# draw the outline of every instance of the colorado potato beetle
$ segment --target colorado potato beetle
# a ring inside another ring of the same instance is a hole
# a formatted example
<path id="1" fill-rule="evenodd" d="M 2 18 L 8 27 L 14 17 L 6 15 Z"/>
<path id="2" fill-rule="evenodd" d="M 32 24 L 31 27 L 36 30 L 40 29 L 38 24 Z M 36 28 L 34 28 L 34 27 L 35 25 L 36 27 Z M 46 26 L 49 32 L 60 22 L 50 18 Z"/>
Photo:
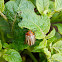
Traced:
<path id="1" fill-rule="evenodd" d="M 25 39 L 27 44 L 31 46 L 32 45 L 34 45 L 35 41 L 35 36 L 33 32 L 32 31 L 28 31 L 25 35 Z"/>

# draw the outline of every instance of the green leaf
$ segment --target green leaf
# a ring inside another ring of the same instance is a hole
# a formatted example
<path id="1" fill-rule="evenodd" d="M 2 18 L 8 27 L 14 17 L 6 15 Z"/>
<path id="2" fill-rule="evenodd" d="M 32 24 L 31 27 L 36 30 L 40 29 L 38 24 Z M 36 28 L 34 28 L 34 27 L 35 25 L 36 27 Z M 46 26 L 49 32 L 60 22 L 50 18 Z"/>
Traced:
<path id="1" fill-rule="evenodd" d="M 46 39 L 48 39 L 54 36 L 55 34 L 55 29 L 53 27 L 53 29 L 46 37 Z"/>
<path id="2" fill-rule="evenodd" d="M 57 51 L 62 53 L 62 40 L 61 40 L 57 41 L 57 42 L 53 44 L 52 48 L 53 48 Z"/>
<path id="3" fill-rule="evenodd" d="M 25 12 L 25 9 L 29 9 L 33 11 L 34 11 L 34 9 L 35 7 L 31 1 L 23 0 L 21 0 L 21 1 L 18 8 L 18 13 L 23 12 Z"/>
<path id="4" fill-rule="evenodd" d="M 0 42 L 0 51 L 2 48 L 1 39 Z"/>
<path id="5" fill-rule="evenodd" d="M 15 0 L 16 4 L 19 6 L 21 0 Z"/>
<path id="6" fill-rule="evenodd" d="M 57 37 L 55 36 L 47 40 L 47 41 L 49 45 L 52 41 L 53 42 L 57 40 Z"/>
<path id="7" fill-rule="evenodd" d="M 48 62 L 51 62 L 51 58 L 50 60 L 51 56 L 51 52 L 47 50 L 49 49 L 47 48 L 45 48 L 43 49 L 45 54 L 46 54 Z"/>
<path id="8" fill-rule="evenodd" d="M 47 56 L 49 59 L 51 56 L 51 52 L 47 50 L 49 49 L 48 48 L 44 48 L 44 52 Z"/>
<path id="9" fill-rule="evenodd" d="M 56 31 L 55 35 L 57 39 L 60 39 L 61 38 L 61 34 L 57 32 Z"/>
<path id="10" fill-rule="evenodd" d="M 49 7 L 53 12 L 54 8 L 54 2 L 53 1 L 49 1 Z"/>
<path id="11" fill-rule="evenodd" d="M 23 17 L 22 21 L 18 24 L 19 26 L 19 27 L 23 28 L 24 27 L 29 29 L 35 31 L 35 35 L 37 39 L 43 39 L 44 38 L 46 33 L 49 31 L 50 27 L 50 19 L 45 15 L 41 17 L 41 16 L 36 15 L 33 11 L 29 10 L 26 9 L 25 12 L 21 13 L 22 18 Z"/>
<path id="12" fill-rule="evenodd" d="M 58 12 L 56 12 L 52 17 L 51 22 L 53 23 L 62 22 L 62 11 Z"/>
<path id="13" fill-rule="evenodd" d="M 22 59 L 20 55 L 16 50 L 12 49 L 6 49 L 5 48 L 3 57 L 6 61 L 11 62 L 22 62 Z"/>
<path id="14" fill-rule="evenodd" d="M 55 10 L 58 11 L 62 10 L 62 0 L 55 0 Z"/>
<path id="15" fill-rule="evenodd" d="M 49 4 L 49 0 L 36 0 L 36 4 L 37 8 L 41 15 L 43 12 L 47 12 L 48 10 Z"/>
<path id="16" fill-rule="evenodd" d="M 8 22 L 6 21 L 0 16 L 0 31 L 9 32 L 10 32 L 10 30 Z"/>
<path id="17" fill-rule="evenodd" d="M 18 7 L 16 3 L 14 1 L 10 1 L 5 4 L 5 9 L 4 13 L 10 21 L 14 21 L 14 19 L 15 19 Z"/>
<path id="18" fill-rule="evenodd" d="M 3 46 L 3 48 L 10 48 L 10 45 L 8 43 L 4 43 Z"/>
<path id="19" fill-rule="evenodd" d="M 54 34 L 56 35 L 47 40 L 47 47 L 49 48 L 51 44 L 52 42 L 53 44 L 57 42 L 57 40 L 61 38 L 61 35 L 57 32 Z"/>
<path id="20" fill-rule="evenodd" d="M 35 5 L 36 5 L 36 0 L 27 0 L 30 1 Z"/>
<path id="21" fill-rule="evenodd" d="M 47 40 L 42 40 L 44 41 L 40 42 L 39 46 L 35 46 L 33 50 L 31 51 L 34 52 L 41 52 L 42 50 L 41 49 L 45 48 L 47 44 Z"/>
<path id="22" fill-rule="evenodd" d="M 62 53 L 58 53 L 53 55 L 52 56 L 52 60 L 56 60 L 57 61 L 62 62 Z"/>
<path id="23" fill-rule="evenodd" d="M 53 15 L 51 19 L 52 24 L 53 23 L 57 22 L 61 22 L 62 21 L 61 17 L 62 18 L 60 15 L 61 14 L 62 14 L 62 13 L 56 13 L 54 14 Z"/>
<path id="24" fill-rule="evenodd" d="M 56 35 L 51 38 L 47 40 L 47 47 L 49 48 L 51 46 L 52 42 L 53 44 L 57 42 L 58 39 L 61 39 L 61 35 L 57 32 L 54 34 Z"/>
<path id="25" fill-rule="evenodd" d="M 0 11 L 3 12 L 4 10 L 4 0 L 0 0 Z"/>
<path id="26" fill-rule="evenodd" d="M 45 38 L 41 43 L 40 41 L 39 47 L 41 48 L 45 48 L 47 44 L 47 40 Z"/>
<path id="27" fill-rule="evenodd" d="M 62 33 L 62 24 L 58 23 L 53 25 L 58 27 L 58 31 L 61 35 Z"/>

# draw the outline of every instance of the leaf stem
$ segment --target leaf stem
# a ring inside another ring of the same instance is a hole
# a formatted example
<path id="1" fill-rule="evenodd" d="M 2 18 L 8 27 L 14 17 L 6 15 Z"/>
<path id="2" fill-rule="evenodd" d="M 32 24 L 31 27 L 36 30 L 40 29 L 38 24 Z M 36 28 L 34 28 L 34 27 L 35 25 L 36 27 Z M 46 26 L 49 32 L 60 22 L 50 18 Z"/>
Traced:
<path id="1" fill-rule="evenodd" d="M 8 20 L 6 16 L 0 11 L 0 15 L 8 22 Z"/>
<path id="2" fill-rule="evenodd" d="M 24 53 L 25 53 L 31 57 L 33 61 L 34 62 L 38 62 L 34 56 L 30 51 L 24 51 Z"/>

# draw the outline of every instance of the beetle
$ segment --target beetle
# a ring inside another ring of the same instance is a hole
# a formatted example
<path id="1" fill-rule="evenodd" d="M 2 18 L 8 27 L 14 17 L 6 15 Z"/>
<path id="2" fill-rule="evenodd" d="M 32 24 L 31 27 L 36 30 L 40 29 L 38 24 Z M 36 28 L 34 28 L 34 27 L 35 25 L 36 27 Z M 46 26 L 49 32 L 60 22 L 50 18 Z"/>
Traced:
<path id="1" fill-rule="evenodd" d="M 27 44 L 31 46 L 32 45 L 34 45 L 35 41 L 35 35 L 31 30 L 29 31 L 25 34 L 25 39 Z"/>

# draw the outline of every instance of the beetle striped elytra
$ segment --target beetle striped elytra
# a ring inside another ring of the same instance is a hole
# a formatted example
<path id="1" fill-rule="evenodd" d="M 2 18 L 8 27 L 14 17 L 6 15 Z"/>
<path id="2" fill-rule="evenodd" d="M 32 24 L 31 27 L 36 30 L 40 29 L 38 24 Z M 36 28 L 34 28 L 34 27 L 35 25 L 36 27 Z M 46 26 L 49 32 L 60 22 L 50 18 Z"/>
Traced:
<path id="1" fill-rule="evenodd" d="M 32 45 L 34 45 L 35 41 L 35 35 L 32 31 L 28 31 L 25 35 L 25 39 L 27 44 L 31 46 Z"/>

